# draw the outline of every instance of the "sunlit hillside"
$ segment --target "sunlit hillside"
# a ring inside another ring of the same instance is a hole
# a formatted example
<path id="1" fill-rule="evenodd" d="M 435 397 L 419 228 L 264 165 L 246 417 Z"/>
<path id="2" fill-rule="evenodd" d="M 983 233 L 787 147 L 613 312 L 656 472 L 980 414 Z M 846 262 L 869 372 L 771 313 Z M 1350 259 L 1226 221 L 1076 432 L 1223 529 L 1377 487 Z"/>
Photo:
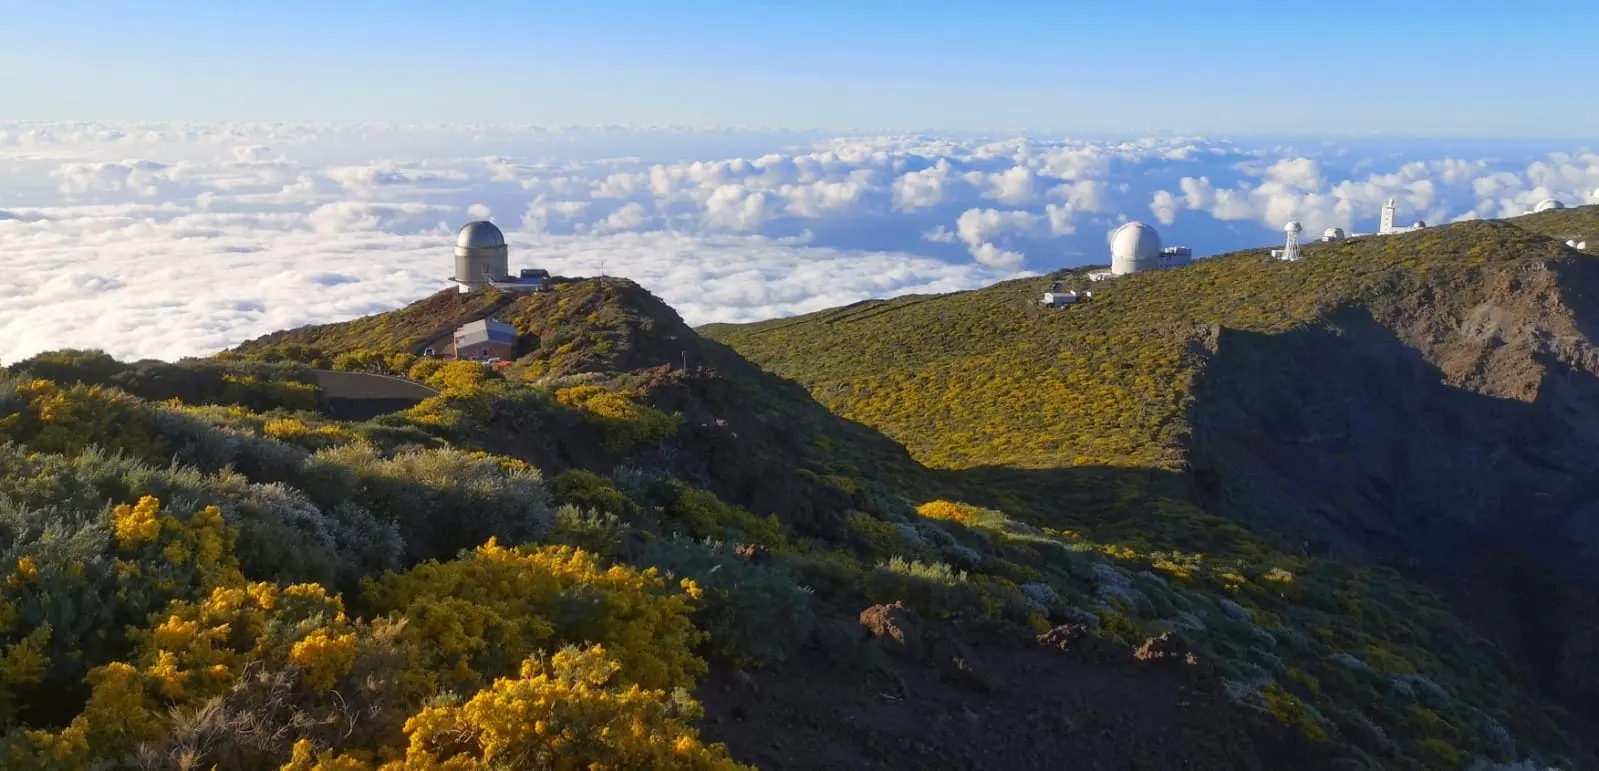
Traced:
<path id="1" fill-rule="evenodd" d="M 1581 668 L 1582 615 L 1556 590 L 1534 608 L 1569 625 L 1547 627 L 1551 669 L 1528 664 L 1528 642 L 1498 637 L 1439 583 L 1419 524 L 1375 503 L 1367 521 L 1389 540 L 1365 546 L 1325 497 L 1380 483 L 1349 449 L 1317 445 L 1334 428 L 1348 339 L 1376 352 L 1361 399 L 1400 393 L 1390 423 L 1441 388 L 1487 394 L 1494 404 L 1447 402 L 1431 432 L 1491 413 L 1507 424 L 1538 420 L 1497 405 L 1582 392 L 1588 352 L 1571 299 L 1589 288 L 1585 257 L 1515 224 L 1484 222 L 1309 248 L 1305 263 L 1277 265 L 1251 252 L 1095 285 L 1091 303 L 1060 311 L 1037 307 L 1044 278 L 948 296 L 905 298 L 744 327 L 688 328 L 668 306 L 627 280 L 565 280 L 540 295 L 439 295 L 386 315 L 271 335 L 209 360 L 129 363 L 78 350 L 18 362 L 0 380 L 0 751 L 8 768 L 168 767 L 327 768 L 793 767 L 1040 766 L 1065 756 L 1162 767 L 1459 768 L 1472 762 L 1587 761 L 1581 711 L 1565 712 L 1592 684 Z M 319 370 L 410 379 L 427 395 L 368 421 L 334 419 Z M 516 352 L 499 368 L 419 356 L 462 322 L 491 314 L 516 326 Z M 1316 488 L 1267 461 L 1348 462 L 1350 485 Z M 1434 385 L 1406 358 L 1423 348 L 1443 374 Z"/>

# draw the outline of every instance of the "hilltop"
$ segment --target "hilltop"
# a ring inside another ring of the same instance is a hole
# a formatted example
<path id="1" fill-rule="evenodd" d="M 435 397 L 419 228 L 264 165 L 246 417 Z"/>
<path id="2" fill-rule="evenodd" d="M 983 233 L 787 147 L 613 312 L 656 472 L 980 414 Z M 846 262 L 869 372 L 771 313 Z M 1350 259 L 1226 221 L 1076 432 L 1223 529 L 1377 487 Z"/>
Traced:
<path id="1" fill-rule="evenodd" d="M 372 768 L 401 762 L 553 766 L 555 755 L 627 767 L 759 767 L 1460 768 L 1477 761 L 1591 766 L 1590 577 L 1584 480 L 1598 458 L 1586 439 L 1598 362 L 1588 342 L 1594 260 L 1551 236 L 1592 225 L 1589 208 L 1310 247 L 1302 264 L 1269 263 L 1258 250 L 1096 284 L 1093 302 L 1061 311 L 1037 307 L 1050 280 L 1088 283 L 1076 271 L 950 295 L 899 298 L 752 325 L 691 328 L 665 303 L 626 279 L 559 279 L 547 294 L 441 293 L 387 314 L 276 333 L 203 361 L 121 363 L 94 352 L 54 352 L 10 367 L 0 386 L 0 688 L 0 752 L 13 768 L 186 758 L 230 768 Z M 419 402 L 367 421 L 334 418 L 318 370 L 381 374 L 427 385 Z M 517 352 L 500 368 L 423 357 L 461 323 L 489 315 L 516 327 Z"/>

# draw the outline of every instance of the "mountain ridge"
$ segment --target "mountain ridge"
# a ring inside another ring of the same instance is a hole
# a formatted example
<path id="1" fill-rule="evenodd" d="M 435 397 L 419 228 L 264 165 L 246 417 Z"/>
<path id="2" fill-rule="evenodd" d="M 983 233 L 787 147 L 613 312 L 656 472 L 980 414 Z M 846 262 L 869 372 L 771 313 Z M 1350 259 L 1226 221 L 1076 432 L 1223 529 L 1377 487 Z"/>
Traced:
<path id="1" fill-rule="evenodd" d="M 1588 404 L 1596 360 L 1587 336 L 1594 263 L 1555 237 L 1594 221 L 1599 209 L 1308 246 L 1303 263 L 1270 263 L 1261 249 L 1096 284 L 1093 301 L 1070 309 L 1040 309 L 1037 294 L 1056 278 L 1089 286 L 1079 270 L 965 292 L 870 301 L 790 319 L 692 329 L 661 300 L 627 279 L 565 279 L 538 295 L 441 293 L 391 313 L 267 335 L 205 361 L 121 363 L 91 352 L 56 352 L 11 366 L 0 382 L 0 556 L 20 566 L 0 587 L 0 654 L 47 657 L 53 668 L 0 689 L 0 753 L 71 752 L 85 730 L 106 753 L 180 746 L 239 767 L 278 768 L 305 754 L 353 764 L 403 755 L 416 698 L 380 688 L 397 645 L 495 647 L 471 634 L 435 637 L 426 585 L 451 580 L 465 609 L 497 630 L 549 629 L 557 642 L 615 645 L 622 679 L 674 673 L 706 710 L 701 721 L 652 723 L 708 764 L 723 756 L 771 767 L 1058 767 L 1065 757 L 1110 767 L 1455 769 L 1472 763 L 1592 766 L 1585 612 L 1595 593 L 1580 569 L 1586 552 L 1550 553 L 1551 538 L 1590 545 L 1583 509 Z M 224 712 L 280 729 L 296 741 L 249 747 L 196 741 L 198 701 L 161 684 L 171 632 L 239 576 L 277 586 L 316 586 L 362 618 L 314 634 L 351 634 L 359 665 L 323 673 L 280 658 L 311 637 L 258 647 L 259 660 L 303 712 L 261 712 L 260 682 L 228 668 Z M 39 624 L 77 612 L 49 522 L 73 522 L 77 564 L 157 566 L 194 549 L 122 553 L 143 495 L 163 498 L 157 538 L 235 533 L 204 553 L 234 560 L 167 595 L 114 595 L 131 632 L 72 664 L 69 637 L 38 641 Z M 439 392 L 406 410 L 359 422 L 327 416 L 311 368 L 403 375 Z M 517 327 L 519 354 L 498 370 L 415 355 L 458 322 L 490 313 Z M 475 703 L 529 687 L 497 656 L 467 655 L 455 663 L 430 661 L 393 682 L 423 679 Z M 111 740 L 98 705 L 119 682 L 104 672 L 139 672 L 150 684 L 133 709 L 150 733 Z M 308 716 L 342 725 L 312 676 L 340 678 L 380 716 L 361 731 L 316 732 Z M 489 564 L 572 594 L 545 607 L 471 583 Z M 626 608 L 648 596 L 672 632 L 640 637 Z M 1538 491 L 1559 491 L 1555 515 L 1517 521 L 1517 503 Z M 681 591 L 630 576 L 649 567 L 697 584 Z M 573 617 L 561 609 L 581 597 L 614 596 L 617 604 Z M 383 642 L 376 623 L 409 624 L 411 642 Z"/>

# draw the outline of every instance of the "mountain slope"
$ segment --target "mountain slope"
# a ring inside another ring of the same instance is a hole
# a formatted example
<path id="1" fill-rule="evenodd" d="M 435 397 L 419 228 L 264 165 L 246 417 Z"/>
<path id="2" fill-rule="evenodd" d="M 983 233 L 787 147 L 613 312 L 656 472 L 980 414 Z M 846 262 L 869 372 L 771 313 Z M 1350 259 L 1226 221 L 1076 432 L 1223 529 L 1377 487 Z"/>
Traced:
<path id="1" fill-rule="evenodd" d="M 1016 281 L 973 292 L 886 301 L 751 325 L 713 325 L 701 329 L 778 374 L 797 379 L 837 413 L 881 429 L 929 465 L 958 469 L 1005 466 L 1030 468 L 1040 477 L 1101 465 L 1171 469 L 1159 492 L 1227 517 L 1280 548 L 1356 564 L 1388 564 L 1430 584 L 1511 654 L 1522 681 L 1576 711 L 1583 732 L 1595 732 L 1592 617 L 1596 585 L 1591 566 L 1599 528 L 1589 480 L 1599 464 L 1593 423 L 1599 416 L 1599 354 L 1592 343 L 1599 318 L 1599 264 L 1563 241 L 1599 231 L 1599 206 L 1496 221 L 1468 222 L 1407 234 L 1307 246 L 1301 264 L 1274 263 L 1259 250 L 1206 259 L 1182 270 L 1129 276 L 1094 286 L 1094 301 L 1064 310 L 1039 309 L 1035 300 L 1053 277 Z M 1207 526 L 1181 522 L 1147 509 L 1132 518 L 1179 548 L 1212 550 Z M 1117 540 L 1129 537 L 1133 522 L 1067 515 L 1075 524 Z M 1048 521 L 1061 515 L 1034 507 L 1033 515 Z"/>
<path id="2" fill-rule="evenodd" d="M 125 365 L 88 352 L 60 352 L 16 365 L 0 383 L 0 723 L 0 755 L 17 767 L 180 756 L 229 768 L 372 767 L 371 758 L 469 762 L 484 720 L 521 709 L 539 719 L 503 725 L 505 742 L 532 753 L 540 724 L 583 736 L 584 759 L 632 768 L 659 764 L 665 747 L 687 767 L 726 767 L 725 756 L 766 767 L 1201 768 L 1460 768 L 1476 762 L 1591 767 L 1581 701 L 1583 605 L 1593 594 L 1567 553 L 1553 569 L 1512 553 L 1553 533 L 1580 542 L 1581 511 L 1507 521 L 1521 492 L 1559 491 L 1561 504 L 1583 500 L 1586 388 L 1586 260 L 1546 237 L 1503 223 L 1471 223 L 1430 232 L 1313 248 L 1302 265 L 1264 264 L 1252 253 L 1098 286 L 1095 303 L 1061 312 L 1036 308 L 1037 279 L 954 295 L 867 303 L 791 320 L 697 333 L 660 300 L 627 280 L 561 280 L 553 293 L 525 296 L 442 294 L 387 314 L 271 335 L 204 362 Z M 410 377 L 439 392 L 412 408 L 359 423 L 326 416 L 308 365 Z M 521 350 L 503 369 L 414 356 L 458 322 L 487 313 L 515 324 Z M 646 735 L 571 724 L 540 706 L 573 700 Z M 1537 603 L 1494 588 L 1508 577 Z M 1502 628 L 1508 607 L 1533 617 Z"/>

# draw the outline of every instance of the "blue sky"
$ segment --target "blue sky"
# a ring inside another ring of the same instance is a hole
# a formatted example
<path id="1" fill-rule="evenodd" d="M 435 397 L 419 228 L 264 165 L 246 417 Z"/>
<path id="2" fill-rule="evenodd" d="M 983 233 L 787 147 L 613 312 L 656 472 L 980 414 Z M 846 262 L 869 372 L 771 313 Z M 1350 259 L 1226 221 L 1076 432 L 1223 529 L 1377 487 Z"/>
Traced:
<path id="1" fill-rule="evenodd" d="M 819 0 L 803 3 L 678 1 L 424 3 L 402 0 L 207 2 L 145 0 L 136 3 L 0 1 L 0 119 L 238 120 L 243 119 L 723 125 L 877 129 L 1021 130 L 1076 133 L 1383 134 L 1591 138 L 1599 135 L 1599 103 L 1585 97 L 1599 7 L 1593 0 L 1552 0 L 1536 4 L 1460 0 L 1450 3 L 1283 3 L 1260 0 L 1116 3 Z"/>

